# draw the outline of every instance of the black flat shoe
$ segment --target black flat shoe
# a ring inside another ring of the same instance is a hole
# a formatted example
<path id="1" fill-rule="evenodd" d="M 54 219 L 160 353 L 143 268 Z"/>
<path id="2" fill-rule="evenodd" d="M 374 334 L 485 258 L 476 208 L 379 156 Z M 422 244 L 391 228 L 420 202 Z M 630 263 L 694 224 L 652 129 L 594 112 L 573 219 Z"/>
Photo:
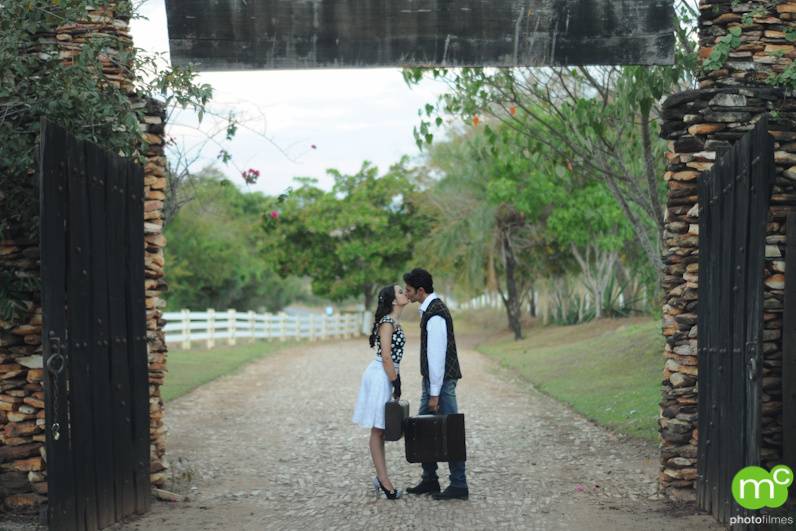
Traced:
<path id="1" fill-rule="evenodd" d="M 406 492 L 410 494 L 420 495 L 423 494 L 430 494 L 439 493 L 441 489 L 440 485 L 438 481 L 422 481 L 416 486 L 407 488 Z"/>
<path id="2" fill-rule="evenodd" d="M 398 488 L 391 491 L 387 490 L 378 478 L 377 476 L 374 480 L 374 487 L 376 487 L 377 491 L 382 491 L 387 499 L 394 500 L 398 500 L 401 496 L 401 492 Z"/>
<path id="3" fill-rule="evenodd" d="M 465 488 L 449 486 L 443 492 L 434 494 L 432 495 L 433 499 L 438 500 L 445 500 L 454 499 L 467 500 L 469 495 L 469 490 Z"/>

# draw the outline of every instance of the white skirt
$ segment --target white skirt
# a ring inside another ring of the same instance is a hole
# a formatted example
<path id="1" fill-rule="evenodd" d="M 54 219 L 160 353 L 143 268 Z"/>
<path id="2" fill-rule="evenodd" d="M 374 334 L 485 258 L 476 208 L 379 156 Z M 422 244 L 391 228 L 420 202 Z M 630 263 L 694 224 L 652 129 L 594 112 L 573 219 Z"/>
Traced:
<path id="1" fill-rule="evenodd" d="M 361 426 L 367 428 L 374 427 L 384 429 L 385 425 L 385 405 L 392 397 L 392 386 L 384 369 L 381 359 L 376 359 L 369 364 L 363 374 L 360 388 L 352 420 Z"/>

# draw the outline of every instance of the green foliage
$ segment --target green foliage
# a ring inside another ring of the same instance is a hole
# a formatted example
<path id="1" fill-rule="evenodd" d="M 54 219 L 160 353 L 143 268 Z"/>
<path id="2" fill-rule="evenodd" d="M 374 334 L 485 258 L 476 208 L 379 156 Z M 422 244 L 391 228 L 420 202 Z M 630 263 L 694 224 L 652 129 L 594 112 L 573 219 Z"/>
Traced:
<path id="1" fill-rule="evenodd" d="M 791 91 L 796 90 L 796 65 L 790 64 L 779 74 L 772 73 L 766 81 L 770 85 L 783 88 Z M 778 112 L 775 117 L 778 117 Z"/>
<path id="2" fill-rule="evenodd" d="M 40 283 L 39 279 L 22 276 L 19 273 L 0 265 L 0 320 L 14 320 L 30 309 L 23 301 L 31 300 L 31 294 L 38 291 Z"/>
<path id="3" fill-rule="evenodd" d="M 385 284 L 399 281 L 413 254 L 414 245 L 425 235 L 428 220 L 417 211 L 420 200 L 413 171 L 406 167 L 407 160 L 403 159 L 380 177 L 377 168 L 366 161 L 357 173 L 348 175 L 335 170 L 327 171 L 334 179 L 333 190 L 326 192 L 317 187 L 315 179 L 297 178 L 300 187 L 290 191 L 272 205 L 278 216 L 267 216 L 263 222 L 269 258 L 276 264 L 277 270 L 283 276 L 298 275 L 311 277 L 314 294 L 336 300 L 363 295 L 365 304 L 369 305 L 376 289 Z"/>
<path id="4" fill-rule="evenodd" d="M 570 326 L 593 320 L 595 316 L 595 311 L 593 307 L 587 307 L 587 296 L 574 293 L 568 294 L 568 299 L 566 304 L 560 304 L 555 307 L 550 318 L 550 322 L 555 325 L 562 326 Z"/>
<path id="5" fill-rule="evenodd" d="M 169 290 L 167 299 L 169 309 L 233 308 L 241 311 L 265 309 L 272 312 L 277 312 L 301 295 L 302 289 L 301 281 L 294 277 L 282 279 L 274 272 L 265 253 L 263 238 L 259 228 L 271 200 L 259 193 L 243 193 L 217 170 L 208 167 L 194 177 L 190 183 L 195 195 L 193 200 L 182 208 L 165 230 L 169 244 L 166 250 L 169 263 L 166 274 Z"/>
<path id="6" fill-rule="evenodd" d="M 591 182 L 570 190 L 562 187 L 557 190 L 555 207 L 548 218 L 547 225 L 552 234 L 561 244 L 582 247 L 592 244 L 601 249 L 617 251 L 623 249 L 633 234 L 627 219 L 605 186 L 599 182 Z"/>
<path id="7" fill-rule="evenodd" d="M 729 57 L 729 53 L 740 46 L 740 37 L 742 33 L 742 28 L 738 26 L 730 27 L 728 34 L 719 39 L 713 49 L 710 55 L 703 63 L 703 69 L 708 72 L 714 71 L 723 67 Z"/>
<path id="8" fill-rule="evenodd" d="M 62 60 L 53 32 L 56 27 L 74 24 L 87 20 L 89 6 L 99 8 L 113 7 L 123 18 L 135 16 L 129 2 L 110 0 L 27 0 L 4 3 L 0 12 L 0 26 L 3 36 L 0 40 L 0 139 L 0 173 L 3 193 L 0 197 L 0 238 L 13 237 L 34 238 L 37 232 L 38 210 L 35 170 L 40 117 L 45 117 L 69 130 L 79 138 L 97 143 L 111 151 L 132 157 L 141 157 L 145 145 L 139 125 L 144 108 L 132 104 L 126 89 L 109 82 L 103 75 L 102 59 L 110 61 L 128 75 L 141 98 L 159 97 L 169 104 L 190 105 L 201 111 L 212 95 L 209 85 L 196 84 L 194 72 L 189 68 L 160 69 L 160 57 L 146 56 L 126 42 L 106 34 L 90 36 L 71 63 Z M 8 234 L 13 226 L 16 234 Z"/>
<path id="9" fill-rule="evenodd" d="M 656 269 L 660 267 L 660 241 L 664 183 L 658 178 L 663 172 L 665 143 L 657 137 L 657 124 L 651 119 L 653 106 L 688 74 L 686 66 L 651 68 L 628 67 L 621 69 L 536 69 L 495 71 L 477 68 L 464 69 L 451 73 L 443 69 L 427 71 L 409 70 L 404 72 L 406 80 L 413 82 L 424 74 L 447 82 L 452 89 L 440 98 L 436 106 L 427 105 L 415 137 L 419 144 L 434 140 L 430 131 L 435 115 L 454 114 L 482 129 L 486 140 L 492 145 L 514 143 L 511 158 L 506 157 L 499 161 L 510 173 L 551 175 L 565 167 L 586 179 L 602 181 L 635 230 L 633 234 L 645 251 L 651 266 Z M 492 118 L 482 126 L 473 117 L 486 114 Z M 524 199 L 533 199 L 536 194 L 527 194 Z M 535 178 L 525 182 L 540 183 Z M 522 208 L 527 212 L 537 208 Z"/>

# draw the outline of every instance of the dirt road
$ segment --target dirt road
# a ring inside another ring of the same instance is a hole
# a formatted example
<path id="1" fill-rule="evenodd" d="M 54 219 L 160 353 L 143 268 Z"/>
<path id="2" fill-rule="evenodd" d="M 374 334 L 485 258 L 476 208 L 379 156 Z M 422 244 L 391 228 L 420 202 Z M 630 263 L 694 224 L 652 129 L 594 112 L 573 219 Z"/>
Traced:
<path id="1" fill-rule="evenodd" d="M 189 495 L 188 502 L 154 504 L 151 514 L 116 527 L 127 530 L 162 530 L 361 529 L 377 527 L 388 529 L 510 529 L 625 530 L 722 529 L 707 516 L 691 514 L 691 507 L 672 507 L 656 496 L 657 456 L 654 445 L 624 440 L 580 417 L 566 407 L 517 381 L 473 349 L 464 349 L 460 355 L 464 377 L 458 388 L 460 410 L 466 414 L 470 500 L 446 502 L 408 496 L 396 502 L 377 498 L 369 483 L 374 474 L 367 446 L 368 432 L 350 422 L 361 374 L 373 356 L 363 340 L 314 344 L 280 353 L 194 391 L 168 405 L 169 457 L 176 480 L 169 488 Z M 420 466 L 405 462 L 402 441 L 386 445 L 392 482 L 403 488 L 418 482 Z M 411 338 L 402 368 L 405 395 L 415 413 L 419 399 L 418 344 Z M 443 486 L 447 485 L 447 470 L 444 466 Z"/>

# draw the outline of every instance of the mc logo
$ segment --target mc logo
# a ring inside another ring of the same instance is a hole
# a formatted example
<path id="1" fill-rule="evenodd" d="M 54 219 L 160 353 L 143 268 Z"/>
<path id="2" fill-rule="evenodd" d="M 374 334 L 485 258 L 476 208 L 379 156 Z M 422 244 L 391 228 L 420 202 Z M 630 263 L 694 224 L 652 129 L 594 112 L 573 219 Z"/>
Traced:
<path id="1" fill-rule="evenodd" d="M 734 498 L 739 505 L 747 509 L 760 509 L 764 507 L 775 508 L 782 506 L 788 499 L 788 489 L 794 480 L 793 471 L 786 465 L 777 465 L 768 472 L 759 466 L 748 466 L 739 471 L 732 480 L 732 493 Z"/>

